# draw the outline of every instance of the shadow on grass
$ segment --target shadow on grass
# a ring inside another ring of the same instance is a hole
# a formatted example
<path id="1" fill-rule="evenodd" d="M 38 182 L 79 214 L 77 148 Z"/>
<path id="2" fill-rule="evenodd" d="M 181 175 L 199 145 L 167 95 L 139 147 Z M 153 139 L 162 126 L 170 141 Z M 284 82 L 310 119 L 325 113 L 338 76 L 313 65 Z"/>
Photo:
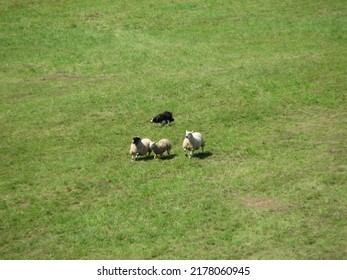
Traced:
<path id="1" fill-rule="evenodd" d="M 139 157 L 135 160 L 133 161 L 144 161 L 153 160 L 154 159 L 154 155 L 149 155 L 151 156 L 145 156 Z"/>
<path id="2" fill-rule="evenodd" d="M 156 124 L 155 123 L 156 127 L 161 128 L 165 128 L 169 127 L 174 126 L 174 123 L 169 123 L 167 124 Z M 151 125 L 153 125 L 152 122 Z"/>
<path id="3" fill-rule="evenodd" d="M 134 161 L 148 161 L 157 159 L 160 160 L 164 161 L 167 160 L 171 160 L 178 156 L 177 154 L 172 154 L 168 155 L 165 155 L 161 157 L 154 158 L 154 155 L 139 157 Z M 201 153 L 195 153 L 193 156 L 193 158 L 204 159 L 209 157 L 213 155 L 213 153 L 211 152 L 203 152 L 205 153 L 199 152 Z M 188 157 L 188 155 L 185 156 Z"/>
<path id="4" fill-rule="evenodd" d="M 204 159 L 209 157 L 213 155 L 213 153 L 211 152 L 202 152 L 195 154 L 192 156 L 200 159 Z"/>
<path id="5" fill-rule="evenodd" d="M 172 154 L 170 155 L 166 155 L 165 157 L 165 155 L 161 157 L 154 158 L 154 155 L 139 157 L 134 161 L 149 161 L 154 159 L 163 160 L 170 160 L 176 157 L 178 155 L 176 154 Z"/>
<path id="6" fill-rule="evenodd" d="M 178 155 L 176 154 L 171 154 L 166 156 L 160 157 L 158 157 L 158 159 L 163 160 L 170 160 L 176 157 Z"/>

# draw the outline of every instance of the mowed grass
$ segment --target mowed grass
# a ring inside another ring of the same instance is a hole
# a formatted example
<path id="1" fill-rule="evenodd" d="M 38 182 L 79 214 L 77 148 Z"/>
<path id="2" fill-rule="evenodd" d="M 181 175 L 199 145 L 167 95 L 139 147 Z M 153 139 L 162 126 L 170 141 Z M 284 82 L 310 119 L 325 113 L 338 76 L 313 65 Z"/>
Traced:
<path id="1" fill-rule="evenodd" d="M 346 191 L 347 171 L 346 36 L 346 1 L 299 0 L 223 1 L 210 0 L 168 1 L 5 1 L 0 3 L 0 119 L 1 123 L 0 138 L 0 259 L 346 259 Z M 157 140 L 168 137 L 173 145 L 173 155 L 167 159 L 155 159 L 151 157 L 132 162 L 129 153 L 130 140 L 136 135 Z M 182 140 L 186 129 L 202 132 L 206 140 L 205 155 L 198 153 L 190 160 L 183 155 Z M 147 121 L 164 110 L 172 111 L 176 121 L 165 129 Z"/>

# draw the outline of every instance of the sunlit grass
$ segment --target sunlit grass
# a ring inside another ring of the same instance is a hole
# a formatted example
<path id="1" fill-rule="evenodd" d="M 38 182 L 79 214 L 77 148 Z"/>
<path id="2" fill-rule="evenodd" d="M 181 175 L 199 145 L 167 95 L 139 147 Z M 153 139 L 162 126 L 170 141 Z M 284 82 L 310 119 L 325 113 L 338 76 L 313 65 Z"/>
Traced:
<path id="1" fill-rule="evenodd" d="M 346 15 L 343 1 L 263 1 L 101 1 L 97 2 L 7 1 L 1 4 L 0 71 L 1 127 L 0 162 L 0 255 L 2 259 L 346 259 L 346 253 L 346 87 Z M 129 150 L 131 138 L 136 135 L 157 140 L 168 137 L 173 145 L 173 156 L 166 160 L 150 158 L 132 162 Z M 184 156 L 181 146 L 185 129 L 201 131 L 206 139 L 206 155 L 198 154 L 190 160 Z M 175 120 L 174 124 L 162 128 L 149 122 L 150 118 L 165 110 L 173 111 Z"/>

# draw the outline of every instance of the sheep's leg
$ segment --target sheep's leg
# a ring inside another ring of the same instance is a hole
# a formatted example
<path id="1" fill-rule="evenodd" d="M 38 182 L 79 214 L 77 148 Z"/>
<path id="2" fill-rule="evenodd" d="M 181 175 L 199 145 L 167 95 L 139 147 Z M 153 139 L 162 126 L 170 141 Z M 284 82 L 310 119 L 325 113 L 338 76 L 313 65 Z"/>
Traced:
<path id="1" fill-rule="evenodd" d="M 184 150 L 185 156 L 187 156 L 187 149 L 185 147 Z"/>
<path id="2" fill-rule="evenodd" d="M 189 158 L 191 158 L 193 155 L 194 151 L 192 149 L 189 154 Z"/>
<path id="3" fill-rule="evenodd" d="M 204 146 L 200 146 L 202 147 L 202 153 L 204 153 Z"/>

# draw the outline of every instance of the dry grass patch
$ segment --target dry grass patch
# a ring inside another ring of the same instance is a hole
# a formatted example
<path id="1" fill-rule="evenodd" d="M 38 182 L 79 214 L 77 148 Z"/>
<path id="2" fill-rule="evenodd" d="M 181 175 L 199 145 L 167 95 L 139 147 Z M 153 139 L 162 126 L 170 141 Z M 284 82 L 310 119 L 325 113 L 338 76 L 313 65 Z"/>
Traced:
<path id="1" fill-rule="evenodd" d="M 241 202 L 244 206 L 252 208 L 264 209 L 268 209 L 281 210 L 288 209 L 292 207 L 289 205 L 287 205 L 282 202 L 278 200 L 266 198 L 245 198 L 241 200 Z"/>

